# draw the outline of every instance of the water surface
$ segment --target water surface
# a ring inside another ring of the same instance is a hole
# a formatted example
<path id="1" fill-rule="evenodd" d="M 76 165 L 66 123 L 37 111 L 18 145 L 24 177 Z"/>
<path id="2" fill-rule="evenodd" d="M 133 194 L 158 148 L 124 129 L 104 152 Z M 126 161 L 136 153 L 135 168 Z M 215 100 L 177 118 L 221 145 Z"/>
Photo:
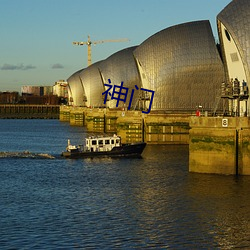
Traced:
<path id="1" fill-rule="evenodd" d="M 73 143 L 80 143 L 87 133 L 83 127 L 72 127 L 57 120 L 0 120 L 0 152 L 22 152 L 27 151 L 33 154 L 46 154 L 54 156 L 54 159 L 34 157 L 0 157 L 0 249 L 219 249 L 250 248 L 250 178 L 246 176 L 237 178 L 232 176 L 207 175 L 188 173 L 188 146 L 148 145 L 144 151 L 142 159 L 115 159 L 107 158 L 71 160 L 61 158 L 60 154 L 65 148 L 69 137 Z"/>

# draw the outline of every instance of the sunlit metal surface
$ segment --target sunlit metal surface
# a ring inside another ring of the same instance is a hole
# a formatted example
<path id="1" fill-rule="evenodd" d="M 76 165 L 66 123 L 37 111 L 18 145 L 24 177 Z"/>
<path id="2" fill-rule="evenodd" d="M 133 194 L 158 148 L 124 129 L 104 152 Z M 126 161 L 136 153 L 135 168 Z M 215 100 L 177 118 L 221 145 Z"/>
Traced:
<path id="1" fill-rule="evenodd" d="M 222 62 L 218 52 L 216 46 L 209 21 L 198 21 L 178 25 L 165 29 L 155 34 L 143 42 L 134 52 L 135 57 L 137 61 L 142 80 L 142 85 L 150 89 L 155 91 L 155 95 L 152 108 L 151 110 L 181 111 L 194 110 L 197 106 L 201 106 L 207 110 L 211 110 L 215 102 L 217 92 L 221 84 L 224 80 L 224 70 Z"/>
<path id="2" fill-rule="evenodd" d="M 234 42 L 236 43 L 244 62 L 247 73 L 248 83 L 250 80 L 250 7 L 249 0 L 234 0 L 228 5 L 218 14 L 217 18 L 218 22 L 222 22 L 227 29 L 233 37 Z M 219 30 L 220 34 L 220 38 L 222 30 Z"/>
<path id="3" fill-rule="evenodd" d="M 126 103 L 124 106 L 124 102 L 120 101 L 119 103 L 119 107 L 128 107 L 131 93 L 132 89 L 135 89 L 131 108 L 135 108 L 134 107 L 138 99 L 139 92 L 134 88 L 136 84 L 140 89 L 141 83 L 133 54 L 133 52 L 137 46 L 134 46 L 117 52 L 112 55 L 102 62 L 99 67 L 101 75 L 103 79 L 104 83 L 109 84 L 108 79 L 110 79 L 111 83 L 110 85 L 116 85 L 121 86 L 121 82 L 123 82 L 123 87 L 129 88 Z M 117 100 L 110 100 L 107 104 L 108 107 L 112 108 L 116 107 Z"/>
<path id="4" fill-rule="evenodd" d="M 119 103 L 119 107 L 128 107 L 132 89 L 135 90 L 131 109 L 133 109 L 138 101 L 140 92 L 135 89 L 135 85 L 151 90 L 155 91 L 155 94 L 151 110 L 176 111 L 187 111 L 194 110 L 199 106 L 208 111 L 213 109 L 218 91 L 225 77 L 223 65 L 216 47 L 209 21 L 197 21 L 174 26 L 163 30 L 155 34 L 143 42 L 140 46 L 136 46 L 122 50 L 112 55 L 106 59 L 74 74 L 68 79 L 69 85 L 75 105 L 80 106 L 84 105 L 91 106 L 104 106 L 104 98 L 103 93 L 105 83 L 109 84 L 108 79 L 111 79 L 111 85 L 120 85 L 123 81 L 123 86 L 129 88 L 126 104 L 121 101 Z M 113 108 L 116 107 L 117 100 L 111 100 L 107 102 L 107 107 Z"/>
<path id="5" fill-rule="evenodd" d="M 84 70 L 80 72 L 79 76 L 85 92 L 86 96 L 86 103 L 85 103 L 87 107 L 105 107 L 102 94 L 105 90 L 104 91 L 104 86 L 99 69 L 99 66 L 102 61 L 93 64 Z"/>
<path id="6" fill-rule="evenodd" d="M 68 84 L 69 98 L 69 103 L 70 105 L 79 106 L 84 106 L 86 97 L 85 92 L 83 86 L 81 82 L 80 76 L 80 72 L 84 70 L 85 69 L 81 69 L 70 76 L 67 80 Z"/>
<path id="7" fill-rule="evenodd" d="M 250 7 L 249 0 L 234 0 L 229 4 L 218 14 L 217 19 L 218 28 L 220 41 L 222 46 L 222 53 L 226 68 L 227 81 L 229 82 L 231 78 L 237 78 L 240 82 L 245 81 L 247 82 L 249 87 L 250 79 Z M 240 106 L 241 113 L 246 111 L 246 104 L 242 102 Z M 250 104 L 248 101 L 248 116 L 250 113 Z"/>

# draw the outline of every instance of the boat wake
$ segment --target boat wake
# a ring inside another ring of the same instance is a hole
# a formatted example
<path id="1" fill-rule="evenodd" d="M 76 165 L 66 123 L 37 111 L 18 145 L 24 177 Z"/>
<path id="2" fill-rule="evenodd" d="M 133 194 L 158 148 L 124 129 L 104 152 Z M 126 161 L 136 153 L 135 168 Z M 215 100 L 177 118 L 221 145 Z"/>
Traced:
<path id="1" fill-rule="evenodd" d="M 24 151 L 22 152 L 0 152 L 0 158 L 22 158 L 39 159 L 55 159 L 55 157 L 49 154 L 43 153 L 33 153 L 28 151 Z"/>

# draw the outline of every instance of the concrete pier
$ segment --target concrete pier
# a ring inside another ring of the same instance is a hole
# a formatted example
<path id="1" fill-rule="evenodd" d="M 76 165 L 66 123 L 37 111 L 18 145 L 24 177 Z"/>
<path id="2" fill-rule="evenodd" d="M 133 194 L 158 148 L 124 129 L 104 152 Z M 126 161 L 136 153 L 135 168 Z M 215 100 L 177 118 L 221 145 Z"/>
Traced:
<path id="1" fill-rule="evenodd" d="M 60 106 L 60 108 L 59 117 L 60 121 L 65 122 L 70 122 L 70 114 L 72 109 L 68 106 Z"/>
<path id="2" fill-rule="evenodd" d="M 237 175 L 250 175 L 250 118 L 246 117 L 204 117 L 190 117 L 190 127 L 191 127 L 189 135 L 189 171 L 191 172 L 220 174 Z"/>

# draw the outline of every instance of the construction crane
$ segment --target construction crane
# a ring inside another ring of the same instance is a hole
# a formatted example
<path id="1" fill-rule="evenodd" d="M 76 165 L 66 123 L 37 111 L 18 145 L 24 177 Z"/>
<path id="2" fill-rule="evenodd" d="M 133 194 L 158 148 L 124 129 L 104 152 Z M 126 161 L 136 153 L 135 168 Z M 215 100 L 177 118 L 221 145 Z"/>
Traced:
<path id="1" fill-rule="evenodd" d="M 92 63 L 91 48 L 92 43 L 93 44 L 99 44 L 109 42 L 125 42 L 130 40 L 126 38 L 114 40 L 105 40 L 95 41 L 91 41 L 89 34 L 88 36 L 88 40 L 85 42 L 75 42 L 74 40 L 73 45 L 78 45 L 82 46 L 83 45 L 87 45 L 88 47 L 88 65 L 89 67 Z"/>

